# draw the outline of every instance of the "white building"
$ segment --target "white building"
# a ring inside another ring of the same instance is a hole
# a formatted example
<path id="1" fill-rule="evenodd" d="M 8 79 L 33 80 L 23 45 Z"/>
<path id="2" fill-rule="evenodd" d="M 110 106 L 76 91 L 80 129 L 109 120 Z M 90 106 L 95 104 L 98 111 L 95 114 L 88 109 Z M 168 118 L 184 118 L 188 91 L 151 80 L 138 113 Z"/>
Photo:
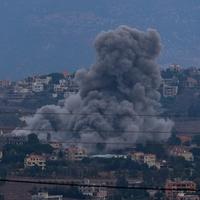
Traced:
<path id="1" fill-rule="evenodd" d="M 163 85 L 163 96 L 166 97 L 173 97 L 177 95 L 178 91 L 178 86 L 173 86 Z"/>
<path id="2" fill-rule="evenodd" d="M 187 161 L 194 161 L 194 157 L 192 153 L 193 152 L 191 152 L 186 148 L 179 146 L 174 146 L 170 148 L 169 151 L 169 155 L 177 157 L 177 156 L 182 157 Z"/>
<path id="3" fill-rule="evenodd" d="M 32 198 L 32 200 L 63 200 L 63 196 L 61 195 L 49 195 L 49 194 L 45 192 L 41 192 L 41 193 L 36 194 L 38 195 L 33 195 Z"/>
<path id="4" fill-rule="evenodd" d="M 79 189 L 81 192 L 86 198 L 87 199 L 102 200 L 107 200 L 108 198 L 108 191 L 103 188 L 87 187 L 80 187 Z M 90 180 L 86 179 L 85 181 L 84 179 L 84 184 L 90 185 L 88 184 L 90 184 Z"/>
<path id="5" fill-rule="evenodd" d="M 87 152 L 85 148 L 73 146 L 71 146 L 65 149 L 65 156 L 67 160 L 75 161 L 79 161 L 87 157 Z"/>
<path id="6" fill-rule="evenodd" d="M 198 195 L 190 194 L 185 194 L 183 191 L 182 193 L 178 193 L 177 197 L 175 198 L 178 200 L 200 200 L 200 197 Z"/>
<path id="7" fill-rule="evenodd" d="M 53 98 L 57 98 L 58 96 L 58 94 L 57 93 L 53 93 L 52 96 Z"/>
<path id="8" fill-rule="evenodd" d="M 31 85 L 24 81 L 20 82 L 20 81 L 14 86 L 13 91 L 14 89 L 14 93 L 18 93 L 25 94 L 33 92 L 32 91 L 32 85 Z"/>
<path id="9" fill-rule="evenodd" d="M 144 162 L 144 155 L 146 155 L 142 152 L 133 152 L 135 153 L 131 153 L 131 159 L 137 162 L 142 163 Z"/>
<path id="10" fill-rule="evenodd" d="M 59 84 L 62 85 L 66 86 L 68 82 L 66 81 L 68 80 L 62 79 L 60 81 L 59 79 Z"/>
<path id="11" fill-rule="evenodd" d="M 161 168 L 161 164 L 159 160 L 158 162 L 156 155 L 154 154 L 146 154 L 142 152 L 135 152 L 130 154 L 132 160 L 136 161 L 137 162 L 142 164 L 143 163 L 147 164 L 149 168 L 152 167 L 157 167 L 155 168 L 159 169 Z"/>
<path id="12" fill-rule="evenodd" d="M 44 89 L 44 85 L 41 83 L 34 82 L 32 86 L 32 91 L 33 91 L 37 93 L 38 92 L 42 92 Z"/>
<path id="13" fill-rule="evenodd" d="M 154 154 L 145 154 L 144 157 L 144 163 L 148 165 L 148 167 L 151 167 L 156 166 L 156 155 Z"/>
<path id="14" fill-rule="evenodd" d="M 67 91 L 67 87 L 64 85 L 58 84 L 54 84 L 54 92 L 57 93 L 63 93 L 66 89 Z"/>
<path id="15" fill-rule="evenodd" d="M 186 161 L 192 161 L 190 162 L 194 161 L 194 157 L 192 153 L 190 152 L 186 152 L 182 154 L 182 158 L 183 156 Z"/>
<path id="16" fill-rule="evenodd" d="M 21 88 L 19 91 L 19 93 L 28 94 L 26 93 L 31 93 L 31 89 L 29 88 Z"/>
<path id="17" fill-rule="evenodd" d="M 162 85 L 175 86 L 176 86 L 180 83 L 179 82 L 178 78 L 174 77 L 170 78 L 166 78 L 162 79 Z"/>
<path id="18" fill-rule="evenodd" d="M 107 200 L 108 198 L 108 192 L 105 190 L 99 189 L 99 191 L 96 191 L 95 196 L 95 200 Z"/>
<path id="19" fill-rule="evenodd" d="M 37 166 L 43 168 L 41 169 L 45 169 L 46 165 L 46 159 L 45 157 L 41 155 L 31 154 L 32 155 L 27 155 L 25 159 L 24 160 L 24 166 L 25 168 L 30 167 L 32 167 Z"/>
<path id="20" fill-rule="evenodd" d="M 169 67 L 170 71 L 175 72 L 179 72 L 183 69 L 182 68 L 179 64 L 171 64 Z"/>
<path id="21" fill-rule="evenodd" d="M 41 83 L 40 84 L 48 85 L 49 83 L 52 79 L 52 78 L 48 76 L 44 78 L 36 77 L 35 79 L 35 83 L 39 83 L 37 84 Z"/>

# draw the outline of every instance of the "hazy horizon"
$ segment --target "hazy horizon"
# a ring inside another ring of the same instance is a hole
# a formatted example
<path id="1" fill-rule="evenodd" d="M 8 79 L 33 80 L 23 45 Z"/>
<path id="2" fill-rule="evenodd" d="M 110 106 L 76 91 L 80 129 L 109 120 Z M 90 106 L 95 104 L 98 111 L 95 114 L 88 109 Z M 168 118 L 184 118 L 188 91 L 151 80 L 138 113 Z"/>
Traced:
<path id="1" fill-rule="evenodd" d="M 144 30 L 151 28 L 157 29 L 161 36 L 163 47 L 159 60 L 160 64 L 165 65 L 172 63 L 178 63 L 184 66 L 199 66 L 200 60 L 198 53 L 200 49 L 200 40 L 198 40 L 200 32 L 200 28 L 198 28 L 198 21 L 200 18 L 200 2 L 196 0 L 191 0 L 189 6 L 187 0 L 170 0 L 166 2 L 158 0 L 129 0 L 125 1 L 117 0 L 111 0 L 109 1 L 103 0 L 97 4 L 95 0 L 85 0 L 84 2 L 80 0 L 69 1 L 61 0 L 57 1 L 53 0 L 41 0 L 29 1 L 21 0 L 17 1 L 5 0 L 0 0 L 0 19 L 1 23 L 0 36 L 0 79 L 19 79 L 29 75 L 55 72 L 70 71 L 74 71 L 79 68 L 88 67 L 94 62 L 94 54 L 93 41 L 97 34 L 102 31 L 118 27 L 120 25 L 127 25 Z"/>

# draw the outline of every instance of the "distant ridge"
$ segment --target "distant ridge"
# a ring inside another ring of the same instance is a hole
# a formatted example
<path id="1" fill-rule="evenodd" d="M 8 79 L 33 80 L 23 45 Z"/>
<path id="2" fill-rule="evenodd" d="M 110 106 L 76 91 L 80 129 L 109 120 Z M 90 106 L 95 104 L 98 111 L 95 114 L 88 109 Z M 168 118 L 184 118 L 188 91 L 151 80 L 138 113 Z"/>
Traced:
<path id="1" fill-rule="evenodd" d="M 93 40 L 98 33 L 103 30 L 107 30 L 122 24 L 126 24 L 138 28 L 146 30 L 149 27 L 158 29 L 161 35 L 163 43 L 163 52 L 160 60 L 160 64 L 179 63 L 186 66 L 199 65 L 200 61 L 199 55 L 200 47 L 200 38 L 199 40 L 200 30 L 199 24 L 200 16 L 200 2 L 197 0 L 170 0 L 166 1 L 154 0 L 128 0 L 124 1 L 118 0 L 103 0 L 99 1 L 89 0 L 76 0 L 72 1 L 60 0 L 36 0 L 32 1 L 22 0 L 15 1 L 11 0 L 0 0 L 0 21 L 1 25 L 0 34 L 0 79 L 17 79 L 28 75 L 40 73 L 49 73 L 53 71 L 59 71 L 75 69 L 82 67 L 88 66 L 93 62 L 94 54 L 92 47 Z"/>

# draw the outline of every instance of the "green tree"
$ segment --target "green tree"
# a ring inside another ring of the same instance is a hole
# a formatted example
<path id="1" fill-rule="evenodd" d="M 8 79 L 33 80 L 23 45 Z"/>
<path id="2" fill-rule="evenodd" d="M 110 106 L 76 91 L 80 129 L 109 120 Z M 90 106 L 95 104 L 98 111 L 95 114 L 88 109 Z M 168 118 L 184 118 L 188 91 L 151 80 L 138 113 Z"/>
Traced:
<path id="1" fill-rule="evenodd" d="M 0 180 L 6 179 L 7 173 L 7 171 L 5 167 L 0 167 Z M 5 183 L 1 181 L 0 184 L 1 185 Z"/>
<path id="2" fill-rule="evenodd" d="M 33 134 L 29 134 L 28 137 L 28 143 L 31 144 L 39 144 L 40 142 L 36 134 L 32 133 Z"/>
<path id="3" fill-rule="evenodd" d="M 37 140 L 35 139 L 32 140 L 32 142 L 28 141 L 28 142 L 22 145 L 6 145 L 4 148 L 4 154 L 3 158 L 2 163 L 7 164 L 14 164 L 19 163 L 23 164 L 25 156 L 28 154 L 34 153 L 39 154 L 51 154 L 53 150 L 53 148 L 48 144 L 43 144 L 37 143 Z M 35 138 L 35 136 L 31 137 L 34 138 Z"/>
<path id="4" fill-rule="evenodd" d="M 154 197 L 155 200 L 163 200 L 165 197 L 164 193 L 160 191 L 156 192 L 156 193 Z"/>
<path id="5" fill-rule="evenodd" d="M 84 199 L 84 197 L 80 191 L 77 187 L 71 187 L 67 188 L 63 187 L 52 187 L 54 188 L 49 188 L 48 191 L 49 194 L 54 195 L 61 195 L 59 194 L 63 195 L 63 197 L 67 198 L 80 199 Z"/>
<path id="6" fill-rule="evenodd" d="M 171 137 L 168 139 L 168 144 L 171 145 L 180 145 L 181 144 L 181 140 L 176 136 L 176 133 L 172 133 Z"/>
<path id="7" fill-rule="evenodd" d="M 196 146 L 200 146 L 200 135 L 195 135 L 192 139 L 192 143 L 198 145 Z"/>
<path id="8" fill-rule="evenodd" d="M 4 195 L 2 194 L 0 194 L 0 200 L 4 200 Z"/>
<path id="9" fill-rule="evenodd" d="M 144 145 L 141 145 L 141 144 L 136 147 L 137 151 L 141 151 L 145 153 L 150 153 L 155 154 L 160 158 L 166 158 L 167 155 L 166 154 L 165 147 L 164 149 L 163 144 L 159 143 L 154 143 L 156 142 L 152 143 L 149 142 Z"/>
<path id="10" fill-rule="evenodd" d="M 128 182 L 124 176 L 121 176 L 117 178 L 117 180 L 116 185 L 120 187 L 123 186 L 124 187 L 128 187 Z"/>

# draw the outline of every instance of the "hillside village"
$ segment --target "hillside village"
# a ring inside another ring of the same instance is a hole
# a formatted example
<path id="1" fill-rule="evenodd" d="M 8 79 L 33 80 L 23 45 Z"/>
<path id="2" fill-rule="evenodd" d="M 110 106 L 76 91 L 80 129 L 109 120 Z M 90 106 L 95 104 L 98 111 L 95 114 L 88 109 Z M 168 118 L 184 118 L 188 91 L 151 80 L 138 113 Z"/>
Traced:
<path id="1" fill-rule="evenodd" d="M 7 99 L 9 102 L 9 99 L 23 99 L 30 98 L 36 96 L 37 96 L 37 94 L 43 95 L 47 94 L 52 98 L 56 98 L 60 97 L 64 98 L 68 97 L 71 93 L 77 93 L 78 91 L 78 87 L 75 83 L 74 78 L 74 74 L 69 74 L 66 72 L 62 73 L 56 73 L 48 75 L 38 76 L 29 77 L 19 81 L 1 80 L 0 81 L 0 85 L 1 99 Z"/>
<path id="2" fill-rule="evenodd" d="M 93 184 L 93 187 L 64 187 L 28 184 L 22 188 L 24 195 L 20 194 L 15 195 L 15 200 L 25 200 L 30 199 L 34 200 L 49 199 L 65 200 L 70 199 L 95 199 L 93 200 L 132 199 L 143 200 L 147 199 L 164 200 L 200 200 L 200 194 L 194 190 L 200 185 L 200 130 L 198 118 L 200 114 L 200 69 L 193 67 L 184 69 L 180 65 L 174 64 L 162 70 L 162 83 L 160 88 L 161 96 L 161 102 L 163 106 L 163 115 L 171 118 L 175 123 L 171 136 L 166 143 L 159 143 L 133 144 L 127 143 L 125 150 L 114 150 L 106 152 L 101 149 L 102 143 L 84 144 L 76 144 L 52 140 L 51 135 L 47 134 L 46 140 L 40 140 L 34 132 L 26 136 L 16 136 L 8 134 L 17 127 L 23 127 L 24 123 L 22 119 L 23 115 L 28 115 L 35 112 L 37 108 L 43 106 L 45 102 L 49 104 L 58 104 L 62 105 L 63 99 L 68 97 L 69 95 L 78 93 L 79 89 L 74 80 L 74 74 L 60 73 L 31 77 L 18 81 L 1 80 L 0 83 L 0 120 L 3 113 L 5 121 L 1 120 L 0 149 L 0 177 L 5 178 L 29 180 L 50 181 L 56 178 L 56 182 L 68 183 Z M 156 192 L 149 190 L 142 192 L 135 190 L 134 191 L 109 189 L 102 187 L 94 187 L 96 185 L 103 185 L 161 187 L 168 189 L 178 188 L 186 188 L 182 191 L 177 191 L 169 190 Z M 4 191 L 9 191 L 12 185 L 5 182 L 0 187 L 0 193 L 4 193 L 11 196 L 14 194 Z M 94 145 L 99 147 L 99 152 L 90 152 L 87 145 Z M 13 109 L 17 114 L 13 116 L 8 112 Z M 8 197 L 2 195 L 0 199 L 7 199 Z M 184 125 L 187 126 L 184 130 Z"/>

